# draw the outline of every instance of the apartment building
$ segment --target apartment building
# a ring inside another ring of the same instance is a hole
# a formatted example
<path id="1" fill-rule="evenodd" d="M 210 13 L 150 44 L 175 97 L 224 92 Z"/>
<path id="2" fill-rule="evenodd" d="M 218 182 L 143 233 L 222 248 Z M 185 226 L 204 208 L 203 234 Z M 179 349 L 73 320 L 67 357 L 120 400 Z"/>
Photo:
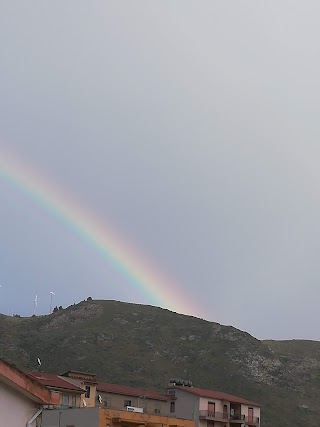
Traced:
<path id="1" fill-rule="evenodd" d="M 75 408 L 79 408 L 83 406 L 83 401 L 85 393 L 85 390 L 68 381 L 61 376 L 39 372 L 29 372 L 28 374 L 30 377 L 35 379 L 44 386 L 48 388 L 49 390 L 54 391 L 58 394 L 59 400 L 55 406 L 60 409 Z"/>
<path id="2" fill-rule="evenodd" d="M 167 394 L 171 397 L 170 408 L 170 415 L 194 420 L 196 427 L 246 427 L 244 426 L 256 427 L 260 425 L 260 405 L 254 402 L 235 396 L 226 393 L 189 386 L 183 386 L 172 383 L 167 389 Z"/>
<path id="3" fill-rule="evenodd" d="M 25 426 L 34 427 L 40 425 L 42 412 L 44 406 L 57 404 L 59 398 L 58 394 L 51 391 L 46 387 L 42 385 L 37 381 L 4 360 L 0 359 L 0 426 L 16 427 L 21 426 Z"/>
<path id="4" fill-rule="evenodd" d="M 72 370 L 69 371 L 61 375 L 65 380 L 71 383 L 84 390 L 82 405 L 89 408 L 91 407 L 95 407 L 97 402 L 97 391 L 96 387 L 97 383 L 96 375 L 91 373 L 84 372 Z"/>
<path id="5" fill-rule="evenodd" d="M 144 413 L 164 416 L 168 416 L 168 396 L 154 391 L 136 387 L 124 386 L 122 385 L 98 382 L 96 387 L 98 395 L 98 400 L 97 404 L 106 408 L 118 409 L 121 410 L 135 408 Z"/>

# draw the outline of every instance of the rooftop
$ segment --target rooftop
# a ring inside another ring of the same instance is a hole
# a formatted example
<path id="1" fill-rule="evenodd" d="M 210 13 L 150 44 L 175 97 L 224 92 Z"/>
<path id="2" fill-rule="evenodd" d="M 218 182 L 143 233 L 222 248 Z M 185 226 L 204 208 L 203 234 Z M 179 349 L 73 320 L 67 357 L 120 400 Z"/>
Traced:
<path id="1" fill-rule="evenodd" d="M 59 399 L 59 394 L 52 392 L 38 381 L 16 367 L 10 364 L 2 359 L 0 359 L 0 382 L 4 383 L 10 387 L 16 390 L 31 400 L 37 403 L 45 405 L 50 404 L 54 405 L 58 403 Z"/>
<path id="2" fill-rule="evenodd" d="M 79 393 L 84 393 L 85 391 L 79 387 L 64 379 L 57 375 L 38 372 L 28 372 L 28 375 L 34 378 L 40 383 L 45 386 L 54 389 L 60 389 L 73 391 Z"/>
<path id="3" fill-rule="evenodd" d="M 78 371 L 74 370 L 70 370 L 60 375 L 63 377 L 67 377 L 75 379 L 80 380 L 94 384 L 97 382 L 96 378 L 96 374 L 85 372 Z"/>

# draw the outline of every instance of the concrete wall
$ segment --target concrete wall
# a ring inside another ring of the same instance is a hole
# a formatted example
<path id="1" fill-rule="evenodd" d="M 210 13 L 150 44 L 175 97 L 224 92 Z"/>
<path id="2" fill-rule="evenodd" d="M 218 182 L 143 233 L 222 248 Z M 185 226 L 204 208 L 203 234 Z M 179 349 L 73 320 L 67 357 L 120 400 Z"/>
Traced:
<path id="1" fill-rule="evenodd" d="M 124 404 L 126 400 L 131 401 L 131 406 L 142 408 L 144 409 L 144 412 L 151 414 L 156 414 L 166 416 L 168 415 L 168 405 L 166 401 L 163 401 L 151 399 L 145 399 L 141 397 L 136 397 L 127 395 L 123 395 L 111 393 L 101 392 L 98 391 L 97 394 L 100 394 L 102 398 L 102 402 L 101 406 L 112 408 L 119 409 L 123 410 L 125 408 Z M 100 405 L 97 399 L 97 405 Z"/>
<path id="2" fill-rule="evenodd" d="M 42 416 L 42 427 L 64 427 L 68 426 L 79 427 L 97 427 L 99 419 L 99 408 L 74 408 L 76 409 L 56 410 L 44 410 Z"/>
<path id="3" fill-rule="evenodd" d="M 213 399 L 205 398 L 201 397 L 200 400 L 199 409 L 202 410 L 208 410 L 208 403 L 215 403 L 215 412 L 217 412 L 222 413 L 224 405 L 227 405 L 229 414 L 230 412 L 230 403 L 226 401 L 224 401 L 217 399 Z"/>
<path id="4" fill-rule="evenodd" d="M 181 418 L 189 419 L 195 421 L 195 427 L 199 427 L 199 397 L 188 392 L 182 391 L 184 390 L 175 389 L 175 398 L 176 396 L 175 405 L 175 413 L 169 413 L 169 416 L 175 416 Z"/>
<path id="5" fill-rule="evenodd" d="M 3 383 L 0 383 L 0 427 L 25 427 L 30 418 L 34 415 L 39 407 L 39 405 L 29 399 L 25 397 L 20 393 L 16 391 L 12 388 Z M 32 423 L 32 427 L 36 427 L 36 422 Z"/>

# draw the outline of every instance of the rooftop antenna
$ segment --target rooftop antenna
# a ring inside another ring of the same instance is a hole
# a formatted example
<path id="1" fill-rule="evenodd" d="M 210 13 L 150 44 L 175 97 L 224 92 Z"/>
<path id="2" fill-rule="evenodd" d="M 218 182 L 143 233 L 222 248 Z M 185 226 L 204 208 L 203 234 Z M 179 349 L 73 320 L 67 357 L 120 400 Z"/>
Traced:
<path id="1" fill-rule="evenodd" d="M 55 293 L 51 291 L 49 292 L 50 294 L 50 312 L 49 314 L 53 313 L 52 312 L 52 307 L 53 297 L 55 294 Z"/>
<path id="2" fill-rule="evenodd" d="M 36 315 L 37 307 L 38 297 L 37 293 L 35 296 L 34 305 L 34 313 L 32 314 Z"/>

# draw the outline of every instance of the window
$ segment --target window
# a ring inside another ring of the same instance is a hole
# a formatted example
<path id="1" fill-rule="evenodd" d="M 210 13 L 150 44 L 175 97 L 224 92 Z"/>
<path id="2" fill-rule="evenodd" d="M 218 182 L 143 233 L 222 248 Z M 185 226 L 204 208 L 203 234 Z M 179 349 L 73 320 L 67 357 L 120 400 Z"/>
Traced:
<path id="1" fill-rule="evenodd" d="M 131 406 L 132 406 L 132 401 L 130 400 L 124 400 L 124 407 Z"/>
<path id="2" fill-rule="evenodd" d="M 72 407 L 76 407 L 76 395 L 72 395 L 72 401 L 71 405 Z"/>
<path id="3" fill-rule="evenodd" d="M 85 386 L 85 398 L 90 398 L 90 386 Z"/>
<path id="4" fill-rule="evenodd" d="M 208 416 L 213 416 L 214 418 L 215 414 L 215 403 L 213 402 L 208 402 Z"/>
<path id="5" fill-rule="evenodd" d="M 226 405 L 224 405 L 223 408 L 223 419 L 225 420 L 229 418 L 228 410 L 228 406 Z"/>
<path id="6" fill-rule="evenodd" d="M 156 414 L 160 414 L 160 408 L 161 408 L 160 404 L 155 404 L 154 414 L 155 413 Z"/>
<path id="7" fill-rule="evenodd" d="M 175 411 L 175 403 L 176 402 L 172 401 L 170 403 L 170 413 L 174 413 Z"/>
<path id="8" fill-rule="evenodd" d="M 66 407 L 70 406 L 69 405 L 69 396 L 66 394 L 62 394 L 62 405 Z"/>

